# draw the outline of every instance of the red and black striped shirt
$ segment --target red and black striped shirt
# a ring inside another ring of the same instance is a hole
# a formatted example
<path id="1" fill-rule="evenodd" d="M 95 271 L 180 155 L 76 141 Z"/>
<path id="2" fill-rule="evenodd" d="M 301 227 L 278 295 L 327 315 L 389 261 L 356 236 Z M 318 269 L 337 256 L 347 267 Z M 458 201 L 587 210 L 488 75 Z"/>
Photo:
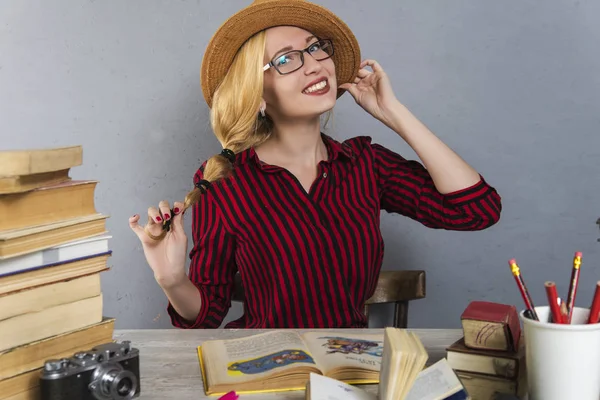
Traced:
<path id="1" fill-rule="evenodd" d="M 497 223 L 501 210 L 501 200 L 496 191 L 482 179 L 474 186 L 445 195 L 437 191 L 430 175 L 420 162 L 407 160 L 383 146 L 372 143 L 370 137 L 356 137 L 340 143 L 326 135 L 322 135 L 328 151 L 328 160 L 319 163 L 317 178 L 307 193 L 295 176 L 283 168 L 261 162 L 252 148 L 237 154 L 233 176 L 215 182 L 193 208 L 192 225 L 194 246 L 190 252 L 189 278 L 198 288 L 202 301 L 202 307 L 195 321 L 185 321 L 169 303 L 168 310 L 173 325 L 182 328 L 219 328 L 230 307 L 234 274 L 239 270 L 245 290 L 244 313 L 242 317 L 227 324 L 225 328 L 306 328 L 367 327 L 367 321 L 363 311 L 364 303 L 374 292 L 383 259 L 384 245 L 380 231 L 380 210 L 402 214 L 432 228 L 454 230 L 480 230 Z M 194 176 L 194 183 L 202 178 L 202 166 Z"/>

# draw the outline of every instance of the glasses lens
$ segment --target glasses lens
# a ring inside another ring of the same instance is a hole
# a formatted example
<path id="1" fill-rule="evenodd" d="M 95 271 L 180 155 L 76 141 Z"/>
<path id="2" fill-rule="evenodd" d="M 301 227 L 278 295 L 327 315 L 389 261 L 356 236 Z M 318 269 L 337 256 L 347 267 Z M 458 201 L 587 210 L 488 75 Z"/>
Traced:
<path id="1" fill-rule="evenodd" d="M 294 50 L 281 55 L 273 60 L 273 64 L 278 71 L 282 74 L 287 74 L 295 71 L 302 67 L 303 63 L 302 56 L 303 58 L 303 51 Z M 305 51 L 311 55 L 315 60 L 320 61 L 329 58 L 333 55 L 333 43 L 329 40 L 320 40 L 310 45 Z"/>
<path id="2" fill-rule="evenodd" d="M 328 40 L 321 40 L 313 44 L 308 48 L 308 52 L 317 60 L 323 60 L 328 58 L 332 56 L 333 52 L 333 48 L 332 43 Z"/>
<path id="3" fill-rule="evenodd" d="M 282 55 L 276 58 L 273 63 L 276 68 L 283 74 L 292 72 L 298 69 L 302 66 L 302 59 L 301 52 L 297 51 L 293 51 Z"/>

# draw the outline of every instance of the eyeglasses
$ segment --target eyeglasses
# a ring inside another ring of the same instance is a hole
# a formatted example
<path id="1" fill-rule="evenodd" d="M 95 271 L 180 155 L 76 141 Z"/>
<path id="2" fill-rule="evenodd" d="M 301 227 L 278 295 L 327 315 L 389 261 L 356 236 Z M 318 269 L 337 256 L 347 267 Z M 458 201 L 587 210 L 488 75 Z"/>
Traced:
<path id="1" fill-rule="evenodd" d="M 266 71 L 273 66 L 276 69 L 278 73 L 283 75 L 291 73 L 301 68 L 304 64 L 304 54 L 305 52 L 309 54 L 317 61 L 321 61 L 330 58 L 334 52 L 333 44 L 331 40 L 327 39 L 323 39 L 311 44 L 310 46 L 303 50 L 295 50 L 287 52 L 272 59 L 269 63 L 264 66 L 263 70 Z"/>

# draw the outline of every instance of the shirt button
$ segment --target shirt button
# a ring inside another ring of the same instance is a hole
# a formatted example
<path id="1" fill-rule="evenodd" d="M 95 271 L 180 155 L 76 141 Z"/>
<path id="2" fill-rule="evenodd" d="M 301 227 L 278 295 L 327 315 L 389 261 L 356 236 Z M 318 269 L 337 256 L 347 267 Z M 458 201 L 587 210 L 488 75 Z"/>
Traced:
<path id="1" fill-rule="evenodd" d="M 327 178 L 327 174 L 325 171 L 322 176 L 324 177 L 322 178 Z"/>

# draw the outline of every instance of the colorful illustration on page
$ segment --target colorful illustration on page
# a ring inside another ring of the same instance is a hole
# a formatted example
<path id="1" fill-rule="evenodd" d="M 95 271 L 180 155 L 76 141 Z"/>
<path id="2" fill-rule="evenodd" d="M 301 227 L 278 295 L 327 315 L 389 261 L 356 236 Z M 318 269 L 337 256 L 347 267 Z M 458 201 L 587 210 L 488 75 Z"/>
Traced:
<path id="1" fill-rule="evenodd" d="M 322 346 L 327 347 L 327 354 L 332 354 L 336 353 L 347 354 L 370 355 L 378 357 L 381 357 L 383 352 L 383 342 L 365 340 L 352 338 L 336 337 L 321 337 L 318 339 L 325 339 L 326 341 Z"/>
<path id="2" fill-rule="evenodd" d="M 314 364 L 315 362 L 313 358 L 303 350 L 284 350 L 269 355 L 243 361 L 238 361 L 230 363 L 228 367 L 228 375 L 232 376 L 253 374 L 257 374 L 273 370 L 273 369 L 282 367 L 296 363 L 307 363 Z"/>

